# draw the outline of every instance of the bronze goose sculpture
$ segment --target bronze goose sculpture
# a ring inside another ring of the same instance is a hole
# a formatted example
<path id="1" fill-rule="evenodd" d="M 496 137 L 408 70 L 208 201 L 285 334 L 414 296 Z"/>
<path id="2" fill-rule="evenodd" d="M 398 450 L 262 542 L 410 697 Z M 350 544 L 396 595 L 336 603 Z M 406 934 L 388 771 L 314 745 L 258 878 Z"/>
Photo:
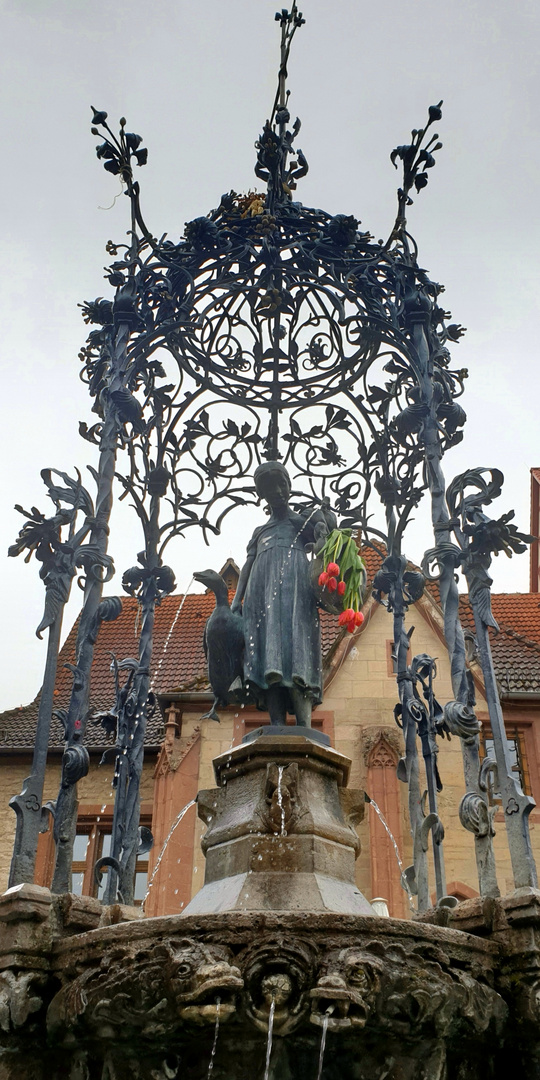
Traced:
<path id="1" fill-rule="evenodd" d="M 229 693 L 231 686 L 238 678 L 242 679 L 243 671 L 244 637 L 242 615 L 231 613 L 226 583 L 218 573 L 211 569 L 193 574 L 196 580 L 215 593 L 216 605 L 205 626 L 203 640 L 203 645 L 207 661 L 209 681 L 214 697 L 212 708 L 201 719 L 208 718 L 219 722 L 217 708 L 227 706 L 230 702 Z"/>

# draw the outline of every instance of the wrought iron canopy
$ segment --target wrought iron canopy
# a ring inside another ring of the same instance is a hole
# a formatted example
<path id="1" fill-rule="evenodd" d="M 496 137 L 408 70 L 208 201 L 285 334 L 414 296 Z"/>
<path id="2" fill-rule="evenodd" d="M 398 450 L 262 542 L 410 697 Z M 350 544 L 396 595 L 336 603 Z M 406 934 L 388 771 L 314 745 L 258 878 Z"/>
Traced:
<path id="1" fill-rule="evenodd" d="M 301 121 L 291 123 L 286 78 L 291 40 L 304 19 L 295 5 L 275 15 L 281 26 L 281 60 L 274 108 L 257 143 L 256 173 L 266 190 L 224 194 L 217 209 L 188 223 L 181 241 L 156 240 L 144 221 L 134 167 L 146 164 L 147 152 L 122 119 L 118 137 L 108 125 L 106 113 L 94 110 L 94 132 L 105 138 L 96 149 L 107 170 L 121 177 L 132 204 L 132 229 L 129 245 L 108 244 L 115 259 L 106 275 L 117 291 L 113 303 L 100 298 L 84 306 L 85 319 L 96 325 L 82 354 L 84 375 L 101 414 L 113 334 L 122 321 L 130 328 L 123 385 L 110 390 L 127 431 L 147 437 L 157 413 L 163 433 L 161 453 L 146 454 L 170 475 L 176 532 L 194 523 L 216 532 L 224 515 L 247 496 L 245 481 L 261 458 L 282 458 L 302 491 L 318 499 L 329 497 L 348 524 L 368 525 L 368 503 L 374 484 L 380 498 L 411 510 L 426 486 L 418 471 L 427 412 L 436 421 L 441 452 L 459 439 L 465 413 L 455 399 L 462 393 L 465 370 L 452 370 L 447 342 L 458 341 L 463 330 L 438 303 L 442 289 L 418 265 L 416 247 L 407 231 L 406 208 L 427 182 L 440 144 L 432 129 L 441 116 L 441 104 L 430 107 L 425 125 L 412 133 L 410 144 L 396 147 L 390 158 L 403 166 L 397 217 L 387 242 L 375 242 L 353 215 L 331 215 L 296 202 L 296 184 L 309 169 L 303 152 L 295 147 Z M 430 346 L 430 369 L 428 373 L 414 338 L 417 326 L 424 327 Z M 95 438 L 97 428 L 82 433 Z"/>

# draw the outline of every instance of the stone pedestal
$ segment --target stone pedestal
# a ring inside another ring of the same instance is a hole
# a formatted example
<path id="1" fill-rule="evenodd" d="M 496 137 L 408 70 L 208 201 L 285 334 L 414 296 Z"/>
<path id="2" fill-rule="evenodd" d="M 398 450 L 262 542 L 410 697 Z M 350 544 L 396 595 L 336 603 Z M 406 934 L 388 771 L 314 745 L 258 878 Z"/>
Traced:
<path id="1" fill-rule="evenodd" d="M 251 739 L 215 760 L 214 767 L 218 787 L 198 793 L 198 814 L 208 827 L 202 845 L 206 858 L 205 885 L 186 908 L 184 915 L 214 914 L 230 911 L 324 911 L 348 914 L 374 915 L 371 906 L 355 885 L 355 861 L 361 848 L 355 827 L 363 818 L 365 804 L 363 791 L 346 789 L 351 762 L 346 757 L 311 737 L 309 730 L 290 729 Z"/>

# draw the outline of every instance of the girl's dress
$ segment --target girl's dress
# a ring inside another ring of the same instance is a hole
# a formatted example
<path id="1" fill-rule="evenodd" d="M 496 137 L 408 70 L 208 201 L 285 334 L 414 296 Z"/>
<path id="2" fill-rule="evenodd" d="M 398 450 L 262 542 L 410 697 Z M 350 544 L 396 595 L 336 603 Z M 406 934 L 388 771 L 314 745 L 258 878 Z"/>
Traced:
<path id="1" fill-rule="evenodd" d="M 247 549 L 248 556 L 255 554 L 244 597 L 243 610 L 245 645 L 244 678 L 260 709 L 265 707 L 265 691 L 271 686 L 297 687 L 310 696 L 314 705 L 322 702 L 321 648 L 319 618 L 315 599 L 310 582 L 310 568 L 304 546 L 313 541 L 313 524 L 289 509 L 286 518 L 280 519 L 272 517 L 255 531 Z M 293 712 L 291 700 L 289 710 Z"/>

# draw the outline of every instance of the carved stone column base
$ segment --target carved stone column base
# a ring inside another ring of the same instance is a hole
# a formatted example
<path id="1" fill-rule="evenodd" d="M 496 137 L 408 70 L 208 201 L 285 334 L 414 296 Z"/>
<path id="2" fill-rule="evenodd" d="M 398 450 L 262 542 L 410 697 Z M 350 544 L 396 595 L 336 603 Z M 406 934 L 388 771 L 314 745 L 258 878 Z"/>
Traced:
<path id="1" fill-rule="evenodd" d="M 287 873 L 269 871 L 255 875 L 244 873 L 206 884 L 189 905 L 185 913 L 191 915 L 212 914 L 235 911 L 281 911 L 324 911 L 348 914 L 370 915 L 374 913 L 369 903 L 360 891 L 354 886 L 323 874 L 311 873 L 295 873 L 293 878 Z"/>
<path id="2" fill-rule="evenodd" d="M 347 914 L 374 915 L 372 907 L 355 885 L 355 862 L 360 850 L 355 824 L 362 820 L 365 805 L 364 792 L 345 789 L 351 764 L 348 758 L 296 729 L 294 734 L 264 734 L 215 759 L 214 765 L 218 787 L 198 793 L 198 814 L 208 827 L 202 843 L 206 859 L 205 885 L 186 908 L 184 915 L 213 914 L 232 911 L 326 911 Z"/>

